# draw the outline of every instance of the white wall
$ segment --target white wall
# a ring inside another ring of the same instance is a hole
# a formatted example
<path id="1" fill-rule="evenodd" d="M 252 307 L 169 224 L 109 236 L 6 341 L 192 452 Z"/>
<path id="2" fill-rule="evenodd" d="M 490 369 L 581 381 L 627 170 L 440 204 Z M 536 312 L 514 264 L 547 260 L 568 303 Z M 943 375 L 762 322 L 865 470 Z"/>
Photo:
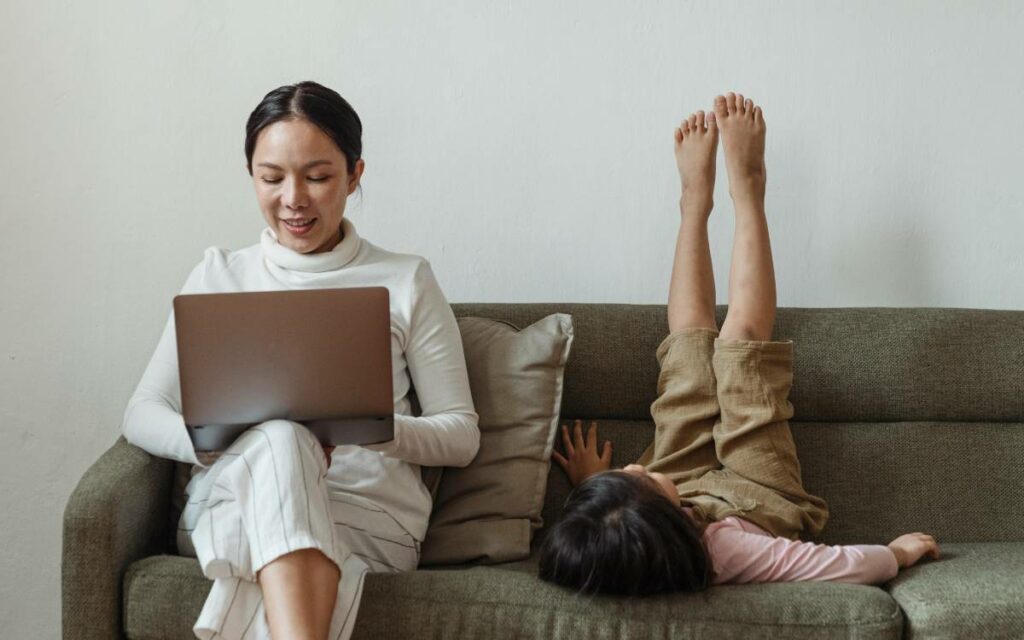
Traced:
<path id="1" fill-rule="evenodd" d="M 317 79 L 348 97 L 364 120 L 366 169 L 363 202 L 351 214 L 362 234 L 386 248 L 426 255 L 452 301 L 563 301 L 663 303 L 678 212 L 671 133 L 678 119 L 734 88 L 763 103 L 768 123 L 769 211 L 782 306 L 949 306 L 1020 309 L 1024 303 L 1024 265 L 1018 239 L 1024 231 L 1020 173 L 1024 165 L 1022 5 L 1011 2 L 709 2 L 312 2 L 291 10 L 282 2 L 38 2 L 6 0 L 0 9 L 0 213 L 0 423 L 2 448 L 0 629 L 9 637 L 57 637 L 61 515 L 67 497 L 86 467 L 117 438 L 122 410 L 154 346 L 172 297 L 205 246 L 241 247 L 255 242 L 262 222 L 243 167 L 243 129 L 246 116 L 268 89 L 302 79 Z M 711 242 L 724 302 L 732 214 L 722 166 Z"/>

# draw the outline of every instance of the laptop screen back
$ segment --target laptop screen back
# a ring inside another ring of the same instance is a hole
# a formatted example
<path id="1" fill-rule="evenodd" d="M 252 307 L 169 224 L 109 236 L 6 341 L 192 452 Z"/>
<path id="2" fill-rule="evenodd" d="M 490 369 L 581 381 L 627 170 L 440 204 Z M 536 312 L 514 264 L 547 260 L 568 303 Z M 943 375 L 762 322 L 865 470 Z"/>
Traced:
<path id="1" fill-rule="evenodd" d="M 174 302 L 183 414 L 188 426 L 252 424 L 278 418 L 298 421 L 390 417 L 394 412 L 388 289 L 382 287 L 189 295 L 177 295 Z"/>

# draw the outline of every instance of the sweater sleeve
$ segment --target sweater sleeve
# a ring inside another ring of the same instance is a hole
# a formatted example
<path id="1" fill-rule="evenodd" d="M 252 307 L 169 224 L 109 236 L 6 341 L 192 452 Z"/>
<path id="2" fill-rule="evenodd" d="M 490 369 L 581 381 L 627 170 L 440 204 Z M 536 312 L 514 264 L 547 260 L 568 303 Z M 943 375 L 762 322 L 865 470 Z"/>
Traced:
<path id="1" fill-rule="evenodd" d="M 414 297 L 406 346 L 405 355 L 411 377 L 422 411 L 421 417 L 395 414 L 395 436 L 392 441 L 367 447 L 385 454 L 417 465 L 465 467 L 474 459 L 478 451 L 480 438 L 477 415 L 472 401 L 461 336 L 455 317 L 427 262 L 423 261 L 417 268 L 413 290 Z"/>
<path id="2" fill-rule="evenodd" d="M 888 547 L 879 545 L 826 545 L 774 537 L 753 525 L 733 518 L 728 518 L 722 522 L 712 524 L 705 535 L 712 564 L 715 584 L 729 583 L 734 584 L 775 582 L 824 581 L 864 584 L 876 584 L 888 581 L 898 574 L 898 564 L 894 554 Z"/>
<path id="3" fill-rule="evenodd" d="M 164 328 L 163 333 L 135 391 L 129 400 L 124 416 L 122 431 L 127 441 L 153 455 L 193 464 L 200 464 L 186 429 L 181 410 L 181 400 L 174 315 L 172 311 Z M 205 260 L 192 271 L 181 293 L 191 293 L 202 291 Z"/>

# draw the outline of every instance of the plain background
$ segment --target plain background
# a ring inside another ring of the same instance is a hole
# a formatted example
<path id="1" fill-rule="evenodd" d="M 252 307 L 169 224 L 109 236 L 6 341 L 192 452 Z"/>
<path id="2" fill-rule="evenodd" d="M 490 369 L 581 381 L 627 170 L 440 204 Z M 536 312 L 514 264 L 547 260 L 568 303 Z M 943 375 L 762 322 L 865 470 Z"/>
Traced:
<path id="1" fill-rule="evenodd" d="M 240 248 L 256 242 L 263 223 L 244 168 L 243 129 L 249 112 L 269 89 L 314 78 L 347 97 L 364 119 L 366 171 L 362 198 L 351 201 L 349 214 L 363 235 L 384 248 L 427 256 L 451 301 L 664 303 L 678 215 L 678 185 L 670 136 L 679 119 L 732 88 L 763 104 L 768 124 L 768 209 L 782 306 L 939 306 L 1018 309 L 1024 304 L 1021 174 L 1024 163 L 1023 5 L 1011 2 L 684 2 L 506 1 L 273 3 L 261 1 L 95 2 L 4 0 L 0 8 L 0 212 L 0 423 L 2 446 L 0 630 L 5 637 L 41 638 L 59 635 L 61 515 L 68 496 L 85 469 L 118 437 L 122 411 L 156 343 L 174 295 L 207 245 Z M 723 303 L 733 216 L 721 163 L 710 240 Z"/>

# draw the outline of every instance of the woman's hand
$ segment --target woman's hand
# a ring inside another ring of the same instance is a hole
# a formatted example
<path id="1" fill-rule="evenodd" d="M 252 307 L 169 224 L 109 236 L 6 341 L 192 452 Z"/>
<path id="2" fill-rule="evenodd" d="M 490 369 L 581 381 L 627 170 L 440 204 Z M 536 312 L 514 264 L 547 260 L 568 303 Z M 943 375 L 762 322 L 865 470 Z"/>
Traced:
<path id="1" fill-rule="evenodd" d="M 599 454 L 597 443 L 597 423 L 592 421 L 585 442 L 582 431 L 582 422 L 576 419 L 574 429 L 574 438 L 570 438 L 568 425 L 562 425 L 562 433 L 566 456 L 561 455 L 558 451 L 553 451 L 552 456 L 567 474 L 572 485 L 577 486 L 584 480 L 592 475 L 609 469 L 611 465 L 611 457 L 612 453 L 610 440 L 604 443 L 603 451 Z"/>
<path id="2" fill-rule="evenodd" d="M 912 566 L 926 555 L 934 559 L 938 559 L 940 554 L 936 540 L 931 536 L 920 532 L 902 535 L 887 545 L 893 552 L 901 569 Z"/>

